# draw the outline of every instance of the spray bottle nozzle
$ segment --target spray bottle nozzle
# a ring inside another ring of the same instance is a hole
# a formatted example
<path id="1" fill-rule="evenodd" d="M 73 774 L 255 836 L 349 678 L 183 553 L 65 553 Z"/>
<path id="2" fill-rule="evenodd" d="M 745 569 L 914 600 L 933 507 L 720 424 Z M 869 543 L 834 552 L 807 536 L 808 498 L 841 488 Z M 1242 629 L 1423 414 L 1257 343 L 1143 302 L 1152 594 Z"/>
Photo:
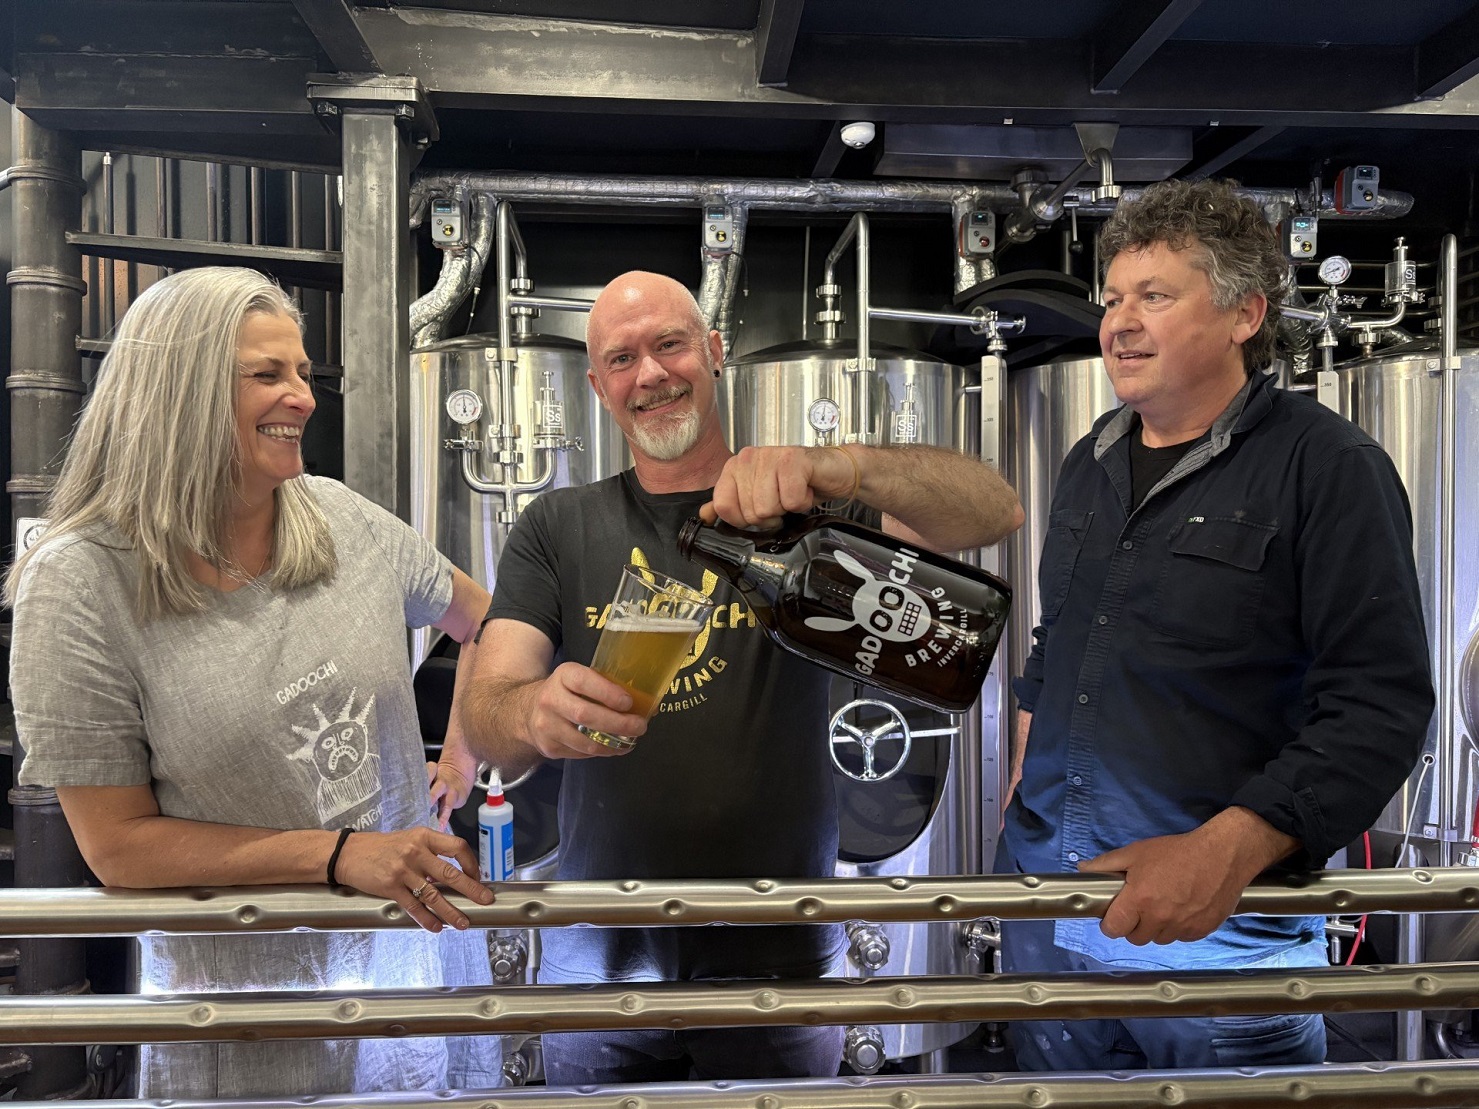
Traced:
<path id="1" fill-rule="evenodd" d="M 495 767 L 489 769 L 486 795 L 489 804 L 496 805 L 501 804 L 505 798 L 499 770 Z"/>

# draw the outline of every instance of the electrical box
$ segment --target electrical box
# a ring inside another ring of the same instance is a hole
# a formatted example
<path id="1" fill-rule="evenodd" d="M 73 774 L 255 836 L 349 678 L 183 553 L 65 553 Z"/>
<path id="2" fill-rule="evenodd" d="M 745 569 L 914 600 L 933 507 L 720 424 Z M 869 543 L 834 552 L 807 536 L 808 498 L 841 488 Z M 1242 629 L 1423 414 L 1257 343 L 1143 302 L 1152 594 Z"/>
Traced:
<path id="1" fill-rule="evenodd" d="M 728 253 L 734 249 L 734 213 L 730 206 L 719 204 L 706 204 L 703 209 L 704 227 L 704 251 L 711 253 Z"/>
<path id="2" fill-rule="evenodd" d="M 1285 250 L 1292 260 L 1311 259 L 1317 255 L 1318 217 L 1311 215 L 1291 215 L 1283 225 Z"/>
<path id="3" fill-rule="evenodd" d="M 463 245 L 465 241 L 465 222 L 462 204 L 456 199 L 433 198 L 431 202 L 431 232 L 434 245 L 444 249 Z"/>
<path id="4" fill-rule="evenodd" d="M 1379 168 L 1372 165 L 1359 165 L 1341 170 L 1336 179 L 1334 194 L 1334 203 L 1338 212 L 1345 213 L 1373 209 L 1379 205 Z"/>
<path id="5" fill-rule="evenodd" d="M 986 210 L 975 210 L 968 213 L 962 221 L 961 232 L 961 252 L 964 257 L 994 255 L 996 236 L 996 217 L 994 212 Z"/>

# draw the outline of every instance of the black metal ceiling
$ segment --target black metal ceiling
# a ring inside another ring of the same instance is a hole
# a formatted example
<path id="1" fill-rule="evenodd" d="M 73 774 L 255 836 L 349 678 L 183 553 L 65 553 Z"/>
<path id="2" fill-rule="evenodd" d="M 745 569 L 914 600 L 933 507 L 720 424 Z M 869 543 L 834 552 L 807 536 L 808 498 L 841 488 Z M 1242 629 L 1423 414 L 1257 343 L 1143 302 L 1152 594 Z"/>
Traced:
<path id="1" fill-rule="evenodd" d="M 1435 0 L 1400 5 L 1366 0 L 1055 0 L 1039 4 L 911 0 L 450 0 L 418 4 L 341 0 L 0 0 L 0 58 L 19 108 L 98 147 L 168 151 L 283 164 L 332 165 L 337 141 L 318 121 L 303 93 L 310 73 L 409 74 L 426 88 L 443 136 L 426 155 L 431 164 L 502 169 L 729 175 L 868 177 L 878 172 L 891 127 L 947 123 L 988 151 L 1008 127 L 1067 131 L 1073 122 L 1117 122 L 1127 129 L 1167 129 L 1167 151 L 1190 137 L 1190 155 L 1178 172 L 1228 173 L 1254 184 L 1303 185 L 1311 174 L 1357 161 L 1381 164 L 1383 183 L 1418 195 L 1416 215 L 1452 225 L 1469 220 L 1471 184 L 1479 157 L 1479 0 Z M 836 138 L 841 122 L 874 121 L 880 137 L 864 151 L 849 151 Z M 941 156 L 929 173 L 971 172 L 981 163 Z"/>

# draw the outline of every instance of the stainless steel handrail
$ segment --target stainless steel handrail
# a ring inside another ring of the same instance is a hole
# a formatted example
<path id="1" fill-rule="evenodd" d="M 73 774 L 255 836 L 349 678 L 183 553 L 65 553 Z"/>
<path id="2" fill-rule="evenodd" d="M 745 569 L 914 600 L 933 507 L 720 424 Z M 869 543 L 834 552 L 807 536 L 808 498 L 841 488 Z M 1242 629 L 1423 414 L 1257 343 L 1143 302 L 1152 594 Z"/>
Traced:
<path id="1" fill-rule="evenodd" d="M 499 883 L 493 905 L 479 906 L 453 895 L 474 926 L 486 928 L 550 927 L 583 924 L 606 926 L 835 923 L 858 919 L 879 922 L 1086 918 L 1100 916 L 1124 883 L 1110 874 L 897 877 L 811 880 L 639 880 Z M 265 886 L 161 890 L 90 889 L 0 889 L 0 934 L 13 937 L 251 933 L 299 930 L 348 931 L 416 927 L 395 903 L 346 890 L 331 891 L 322 886 Z M 1479 869 L 1449 868 L 1332 871 L 1258 879 L 1244 891 L 1237 914 L 1294 915 L 1470 911 L 1479 906 Z"/>
<path id="2" fill-rule="evenodd" d="M 905 977 L 868 979 L 754 980 L 403 990 L 286 992 L 262 996 L 221 994 L 168 996 L 21 996 L 0 999 L 0 1041 L 14 1045 L 250 1041 L 289 1039 L 513 1034 L 651 1028 L 657 1029 L 991 1021 L 1375 1011 L 1398 1009 L 1468 1009 L 1479 1007 L 1479 963 L 1456 963 L 1220 972 L 1163 972 Z"/>
<path id="3" fill-rule="evenodd" d="M 582 1109 L 761 1109 L 1042 1109 L 1140 1109 L 1162 1105 L 1188 1109 L 1285 1109 L 1293 1103 L 1304 1109 L 1408 1109 L 1479 1104 L 1479 1061 L 1449 1060 L 1414 1063 L 1369 1063 L 1290 1067 L 1124 1072 L 1113 1074 L 982 1074 L 611 1085 L 572 1088 L 519 1087 L 480 1092 L 419 1092 L 223 1101 L 197 1099 L 68 1101 L 69 1109 L 334 1109 L 565 1109 L 576 1104 Z M 7 1103 L 7 1109 L 56 1109 L 56 1101 Z"/>

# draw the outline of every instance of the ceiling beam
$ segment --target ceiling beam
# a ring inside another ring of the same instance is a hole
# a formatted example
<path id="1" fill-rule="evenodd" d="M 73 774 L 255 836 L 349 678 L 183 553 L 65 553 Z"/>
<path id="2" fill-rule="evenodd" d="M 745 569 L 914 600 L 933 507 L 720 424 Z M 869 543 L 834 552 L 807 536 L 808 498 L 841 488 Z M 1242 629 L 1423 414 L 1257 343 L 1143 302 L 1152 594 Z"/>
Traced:
<path id="1" fill-rule="evenodd" d="M 762 86 L 782 86 L 786 85 L 800 24 L 804 0 L 761 0 L 756 32 L 757 83 Z"/>
<path id="2" fill-rule="evenodd" d="M 292 0 L 294 6 L 336 71 L 344 73 L 384 72 L 358 26 L 350 0 Z"/>
<path id="3" fill-rule="evenodd" d="M 1136 73 L 1200 4 L 1202 0 L 1124 0 L 1096 34 L 1091 89 L 1095 93 L 1118 93 L 1132 75 Z"/>
<path id="4" fill-rule="evenodd" d="M 1417 95 L 1424 98 L 1443 97 L 1479 73 L 1479 7 L 1474 7 L 1421 42 L 1416 49 Z"/>
<path id="5" fill-rule="evenodd" d="M 1259 128 L 1228 144 L 1220 151 L 1193 168 L 1184 172 L 1180 175 L 1188 180 L 1198 180 L 1217 174 L 1283 132 L 1287 128 L 1272 125 Z"/>
<path id="6" fill-rule="evenodd" d="M 319 136 L 324 131 L 305 95 L 306 80 L 317 61 L 309 58 L 119 56 L 62 54 L 25 54 L 17 56 L 16 107 L 50 128 L 77 131 L 242 135 L 256 137 L 275 135 Z"/>
<path id="7" fill-rule="evenodd" d="M 784 88 L 756 86 L 758 44 L 753 32 L 683 30 L 565 22 L 401 7 L 358 10 L 357 21 L 385 71 L 417 76 L 440 108 L 465 108 L 804 119 L 866 118 L 878 122 L 981 123 L 1013 118 L 1018 125 L 1069 124 L 1087 119 L 1140 125 L 1479 128 L 1479 81 L 1440 100 L 1416 101 L 1411 47 L 1168 42 L 1141 67 L 1130 87 L 1110 98 L 1094 93 L 1088 82 L 1090 49 L 1079 42 L 1045 41 L 1026 51 L 1016 42 L 928 40 L 882 35 L 800 35 Z"/>

